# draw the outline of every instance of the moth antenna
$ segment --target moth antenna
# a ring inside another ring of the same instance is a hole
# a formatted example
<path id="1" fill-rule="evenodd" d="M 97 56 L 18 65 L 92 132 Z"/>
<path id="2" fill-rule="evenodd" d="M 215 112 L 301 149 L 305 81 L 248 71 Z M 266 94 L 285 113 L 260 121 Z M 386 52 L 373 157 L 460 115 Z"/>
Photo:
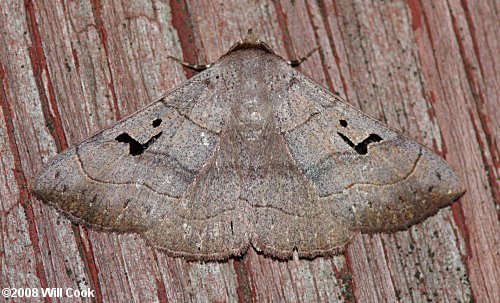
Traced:
<path id="1" fill-rule="evenodd" d="M 191 64 L 187 62 L 181 60 L 172 56 L 168 56 L 167 58 L 172 59 L 176 61 L 182 65 L 186 67 L 194 70 L 200 72 L 205 70 L 209 68 L 212 64 Z"/>
<path id="2" fill-rule="evenodd" d="M 288 61 L 286 62 L 293 67 L 296 67 L 309 58 L 313 53 L 321 48 L 321 47 L 322 46 L 318 45 L 307 54 L 303 57 L 299 59 Z"/>

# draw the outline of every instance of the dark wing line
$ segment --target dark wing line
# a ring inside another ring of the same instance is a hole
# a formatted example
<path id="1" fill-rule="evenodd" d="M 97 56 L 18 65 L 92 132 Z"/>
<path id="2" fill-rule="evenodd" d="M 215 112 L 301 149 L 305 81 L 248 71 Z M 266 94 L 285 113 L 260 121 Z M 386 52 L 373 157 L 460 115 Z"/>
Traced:
<path id="1" fill-rule="evenodd" d="M 353 183 L 349 184 L 346 188 L 347 189 L 357 186 L 362 186 L 364 185 L 376 187 L 380 187 L 394 185 L 405 181 L 406 180 L 415 172 L 422 155 L 422 147 L 419 146 L 419 151 L 418 156 L 417 156 L 415 161 L 414 161 L 412 169 L 408 172 L 409 173 L 398 180 L 397 180 L 393 182 L 385 183 L 367 183 L 369 182 L 361 183 Z M 320 196 L 320 198 L 327 198 L 331 196 L 338 195 L 342 194 L 344 192 L 334 192 L 324 196 Z"/>
<path id="2" fill-rule="evenodd" d="M 166 153 L 162 152 L 153 151 L 149 150 L 145 150 L 144 152 L 146 155 L 146 153 L 154 155 L 158 155 L 166 157 L 173 160 L 178 166 L 187 172 L 195 176 L 199 173 L 198 172 L 192 169 L 188 168 L 183 164 L 175 157 L 171 155 L 167 152 Z"/>
<path id="3" fill-rule="evenodd" d="M 176 107 L 162 101 L 166 107 L 174 109 L 176 112 L 187 120 L 191 122 L 201 128 L 213 134 L 221 136 L 220 135 L 220 133 L 223 131 L 221 130 L 221 132 L 215 132 L 207 127 L 200 124 L 195 121 L 192 120 L 189 116 L 184 113 L 180 111 L 180 109 Z M 222 129 L 224 128 L 220 128 Z"/>
<path id="4" fill-rule="evenodd" d="M 252 208 L 267 208 L 276 210 L 280 212 L 285 215 L 292 217 L 307 218 L 313 218 L 318 216 L 301 216 L 294 213 L 287 212 L 280 208 L 274 206 L 266 205 L 255 205 L 251 204 L 248 200 L 240 198 L 239 197 L 239 201 L 243 201 L 244 203 L 248 205 Z M 202 218 L 188 217 L 175 213 L 173 214 L 180 218 L 188 220 L 200 221 L 204 221 L 221 216 L 232 211 L 236 210 L 237 207 L 232 207 L 234 208 L 229 208 L 210 216 L 207 216 Z"/>
<path id="5" fill-rule="evenodd" d="M 78 146 L 75 146 L 75 154 L 78 161 L 80 167 L 87 178 L 94 182 L 103 184 L 122 185 L 130 185 L 143 186 L 150 190 L 159 195 L 164 196 L 175 199 L 179 199 L 181 197 L 177 196 L 173 196 L 167 193 L 157 191 L 149 185 L 145 183 L 129 182 L 117 182 L 105 181 L 97 179 L 96 178 L 91 176 L 85 168 L 83 162 L 80 157 L 78 150 Z"/>
<path id="6" fill-rule="evenodd" d="M 284 130 L 280 130 L 280 134 L 283 135 L 294 130 L 299 127 L 307 123 L 312 119 L 317 116 L 321 114 L 320 112 L 314 112 L 304 121 L 302 123 L 298 124 L 294 127 L 290 129 Z"/>
<path id="7" fill-rule="evenodd" d="M 308 218 L 315 218 L 319 217 L 317 215 L 309 216 L 302 216 L 295 213 L 291 213 L 280 208 L 275 206 L 267 205 L 255 205 L 249 202 L 247 199 L 239 197 L 241 198 L 238 199 L 244 202 L 248 205 L 253 208 L 267 208 L 276 210 L 282 213 L 291 217 Z"/>

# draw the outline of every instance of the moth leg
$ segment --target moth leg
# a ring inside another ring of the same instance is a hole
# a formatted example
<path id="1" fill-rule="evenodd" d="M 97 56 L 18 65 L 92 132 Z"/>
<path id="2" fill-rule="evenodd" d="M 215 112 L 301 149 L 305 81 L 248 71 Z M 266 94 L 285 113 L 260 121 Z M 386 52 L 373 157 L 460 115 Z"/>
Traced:
<path id="1" fill-rule="evenodd" d="M 191 64 L 183 61 L 179 59 L 172 56 L 168 56 L 169 59 L 172 59 L 176 61 L 182 65 L 186 67 L 194 70 L 200 72 L 210 67 L 213 64 L 201 64 L 203 65 L 197 64 Z"/>
<path id="2" fill-rule="evenodd" d="M 287 63 L 293 67 L 296 67 L 309 58 L 316 50 L 320 49 L 320 46 L 318 45 L 313 49 L 305 56 L 301 58 L 295 60 L 287 61 Z"/>

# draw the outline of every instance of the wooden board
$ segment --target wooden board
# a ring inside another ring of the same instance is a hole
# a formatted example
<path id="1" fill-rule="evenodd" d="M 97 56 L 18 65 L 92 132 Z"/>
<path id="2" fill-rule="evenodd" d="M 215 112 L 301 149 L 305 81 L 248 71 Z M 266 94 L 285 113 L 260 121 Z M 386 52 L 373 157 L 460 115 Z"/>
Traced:
<path id="1" fill-rule="evenodd" d="M 500 229 L 498 208 L 500 203 L 500 76 L 498 2 L 457 0 L 439 1 L 253 1 L 113 1 L 109 0 L 55 1 L 6 0 L 0 3 L 0 288 L 39 288 L 52 287 L 94 290 L 94 298 L 80 298 L 85 302 L 491 302 L 500 302 Z M 319 44 L 322 48 L 299 67 L 301 71 L 363 110 L 432 148 L 446 159 L 463 179 L 468 191 L 462 199 L 422 223 L 402 232 L 356 237 L 345 254 L 330 258 L 282 262 L 268 258 L 251 250 L 244 257 L 223 262 L 188 262 L 151 250 L 138 236 L 96 232 L 73 225 L 53 209 L 33 198 L 28 189 L 34 175 L 48 159 L 69 146 L 149 103 L 194 74 L 166 58 L 172 55 L 194 63 L 213 62 L 247 32 L 250 27 L 284 58 L 298 58 Z M 11 298 L 8 302 L 75 302 L 72 298 Z"/>

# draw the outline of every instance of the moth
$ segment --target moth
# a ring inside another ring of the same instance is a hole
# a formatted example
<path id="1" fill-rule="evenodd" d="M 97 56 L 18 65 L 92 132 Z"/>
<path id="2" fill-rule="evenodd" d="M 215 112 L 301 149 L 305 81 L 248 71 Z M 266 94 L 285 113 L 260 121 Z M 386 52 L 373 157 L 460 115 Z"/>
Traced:
<path id="1" fill-rule="evenodd" d="M 35 195 L 68 216 L 72 221 L 100 230 L 140 234 L 151 245 L 171 255 L 200 260 L 219 260 L 243 254 L 251 246 L 267 255 L 284 259 L 292 257 L 295 251 L 299 257 L 325 256 L 341 252 L 355 233 L 389 232 L 403 229 L 426 218 L 456 200 L 464 193 L 459 179 L 445 161 L 429 149 L 358 110 L 298 71 L 280 57 L 266 44 L 249 32 L 247 36 L 232 46 L 230 50 L 211 66 L 144 108 L 59 154 L 44 167 L 34 181 L 32 190 Z"/>

